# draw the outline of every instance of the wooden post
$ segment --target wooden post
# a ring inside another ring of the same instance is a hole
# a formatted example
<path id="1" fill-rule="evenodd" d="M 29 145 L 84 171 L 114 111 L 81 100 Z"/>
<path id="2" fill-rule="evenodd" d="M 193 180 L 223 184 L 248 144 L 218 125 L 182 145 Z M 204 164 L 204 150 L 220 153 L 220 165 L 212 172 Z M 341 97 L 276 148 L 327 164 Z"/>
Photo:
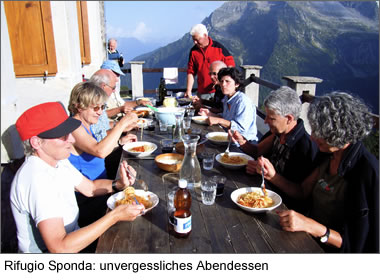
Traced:
<path id="1" fill-rule="evenodd" d="M 259 104 L 259 84 L 253 83 L 251 83 L 251 84 L 245 87 L 245 94 L 251 99 L 254 104 L 255 104 L 257 108 Z M 254 65 L 242 65 L 240 66 L 243 70 L 243 78 L 245 79 L 249 78 L 251 74 L 253 74 L 257 77 L 260 77 L 260 71 L 262 68 L 262 66 Z"/>
<path id="2" fill-rule="evenodd" d="M 132 96 L 133 101 L 137 98 L 142 97 L 144 96 L 143 89 L 143 72 L 142 68 L 145 61 L 130 61 L 131 67 L 131 76 Z"/>
<path id="3" fill-rule="evenodd" d="M 313 77 L 293 76 L 284 76 L 283 79 L 287 81 L 287 85 L 298 93 L 299 96 L 301 96 L 305 93 L 310 95 L 315 96 L 316 88 L 316 83 L 320 83 L 324 80 L 317 78 Z M 311 129 L 307 118 L 307 112 L 309 107 L 309 103 L 303 103 L 302 108 L 301 114 L 300 118 L 302 118 L 304 122 L 306 131 L 310 134 L 311 133 Z"/>

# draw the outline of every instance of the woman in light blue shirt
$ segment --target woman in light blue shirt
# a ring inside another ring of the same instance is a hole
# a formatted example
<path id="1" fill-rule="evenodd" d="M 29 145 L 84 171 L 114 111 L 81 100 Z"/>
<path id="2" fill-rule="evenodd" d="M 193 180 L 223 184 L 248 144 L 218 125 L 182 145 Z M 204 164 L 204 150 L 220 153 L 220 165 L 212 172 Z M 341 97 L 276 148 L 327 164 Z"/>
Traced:
<path id="1" fill-rule="evenodd" d="M 223 100 L 223 112 L 220 114 L 214 114 L 207 109 L 201 108 L 199 113 L 200 115 L 209 116 L 208 121 L 210 125 L 220 125 L 226 129 L 237 130 L 249 141 L 254 141 L 258 140 L 257 136 L 256 115 L 256 107 L 252 102 L 243 92 L 239 91 L 241 84 L 241 74 L 236 68 L 230 67 L 232 68 L 223 68 L 219 70 L 218 75 L 219 83 L 221 87 L 222 91 L 225 96 Z"/>

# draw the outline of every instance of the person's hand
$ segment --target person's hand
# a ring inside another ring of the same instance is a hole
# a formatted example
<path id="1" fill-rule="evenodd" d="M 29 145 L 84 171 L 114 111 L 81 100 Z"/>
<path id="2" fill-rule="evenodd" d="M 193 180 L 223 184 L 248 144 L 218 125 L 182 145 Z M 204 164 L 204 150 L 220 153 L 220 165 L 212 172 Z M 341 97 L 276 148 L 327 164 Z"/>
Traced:
<path id="1" fill-rule="evenodd" d="M 136 104 L 139 106 L 144 106 L 148 105 L 153 106 L 153 105 L 150 100 L 142 99 L 140 99 L 136 101 Z"/>
<path id="2" fill-rule="evenodd" d="M 292 232 L 301 231 L 308 231 L 310 227 L 309 224 L 309 218 L 308 218 L 301 214 L 293 210 L 287 210 L 283 211 L 276 211 L 280 218 L 280 224 L 283 230 Z"/>
<path id="3" fill-rule="evenodd" d="M 253 160 L 248 160 L 248 162 L 246 168 L 246 173 L 251 174 L 257 174 L 257 161 Z"/>
<path id="4" fill-rule="evenodd" d="M 136 173 L 135 169 L 131 166 L 128 165 L 127 160 L 126 162 L 125 160 L 121 162 L 119 167 L 120 178 L 119 180 L 120 184 L 124 186 L 124 188 L 128 186 L 132 186 L 133 185 L 135 181 Z M 134 176 L 133 178 L 129 173 L 128 173 L 129 172 Z M 129 170 L 127 172 L 126 170 Z"/>
<path id="5" fill-rule="evenodd" d="M 121 105 L 121 112 L 126 114 L 132 111 L 132 109 L 130 105 L 129 105 L 126 101 L 122 107 Z"/>
<path id="6" fill-rule="evenodd" d="M 111 212 L 117 216 L 117 220 L 120 221 L 132 221 L 136 219 L 139 215 L 144 214 L 145 208 L 143 204 L 138 204 L 140 205 L 135 204 L 129 205 L 131 204 L 122 204 L 118 206 Z"/>
<path id="7" fill-rule="evenodd" d="M 228 130 L 229 137 L 233 140 L 231 141 L 238 142 L 240 146 L 244 145 L 247 141 L 240 133 L 240 132 L 236 130 L 232 131 L 233 130 Z"/>
<path id="8" fill-rule="evenodd" d="M 198 96 L 194 96 L 192 99 L 192 104 L 195 110 L 199 111 L 201 109 L 202 105 L 202 101 Z"/>
<path id="9" fill-rule="evenodd" d="M 138 117 L 135 113 L 131 112 L 128 112 L 118 121 L 122 123 L 124 128 L 123 131 L 129 131 L 137 127 Z"/>
<path id="10" fill-rule="evenodd" d="M 126 135 L 122 137 L 121 137 L 119 141 L 120 145 L 124 145 L 124 144 L 132 142 L 136 142 L 137 140 L 137 136 L 134 134 L 130 133 Z"/>
<path id="11" fill-rule="evenodd" d="M 276 175 L 276 171 L 273 165 L 269 160 L 270 159 L 265 158 L 262 156 L 261 156 L 257 159 L 258 165 L 256 166 L 257 172 L 257 173 L 261 174 L 261 167 L 263 167 L 264 171 L 264 177 L 269 181 Z"/>
<path id="12" fill-rule="evenodd" d="M 184 92 L 184 97 L 187 98 L 192 98 L 192 95 L 191 90 L 186 90 L 185 94 Z"/>
<path id="13" fill-rule="evenodd" d="M 202 116 L 209 116 L 211 112 L 210 113 L 209 109 L 205 108 L 201 108 L 199 111 L 199 115 Z"/>

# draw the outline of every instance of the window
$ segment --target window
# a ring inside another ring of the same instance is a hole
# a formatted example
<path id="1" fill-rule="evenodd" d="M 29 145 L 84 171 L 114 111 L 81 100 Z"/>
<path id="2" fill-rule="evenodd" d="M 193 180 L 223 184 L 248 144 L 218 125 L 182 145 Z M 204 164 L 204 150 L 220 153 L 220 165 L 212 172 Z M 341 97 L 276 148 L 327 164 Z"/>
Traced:
<path id="1" fill-rule="evenodd" d="M 87 2 L 85 1 L 77 1 L 78 25 L 79 29 L 80 45 L 81 57 L 82 65 L 85 64 L 90 64 L 91 62 L 90 45 L 89 34 L 88 19 L 87 6 Z"/>
<path id="2" fill-rule="evenodd" d="M 52 22 L 51 10 L 49 1 L 4 1 L 4 5 L 8 28 L 9 37 L 12 50 L 14 69 L 16 77 L 22 77 L 45 76 L 54 76 L 57 72 L 57 67 L 53 29 Z"/>

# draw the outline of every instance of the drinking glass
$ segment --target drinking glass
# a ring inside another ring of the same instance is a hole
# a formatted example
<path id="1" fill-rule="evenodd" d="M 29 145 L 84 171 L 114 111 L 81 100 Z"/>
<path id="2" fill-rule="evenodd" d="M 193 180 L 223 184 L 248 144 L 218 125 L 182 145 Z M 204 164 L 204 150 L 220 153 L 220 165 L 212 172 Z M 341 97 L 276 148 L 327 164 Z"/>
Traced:
<path id="1" fill-rule="evenodd" d="M 216 175 L 211 178 L 212 181 L 216 182 L 217 185 L 216 196 L 221 196 L 223 195 L 225 183 L 227 179 L 225 176 L 220 175 Z"/>
<path id="2" fill-rule="evenodd" d="M 191 122 L 192 118 L 190 117 L 184 117 L 183 120 L 183 126 L 184 130 L 187 130 L 191 128 Z"/>
<path id="3" fill-rule="evenodd" d="M 203 181 L 201 185 L 201 193 L 202 203 L 206 205 L 210 205 L 214 204 L 216 195 L 216 189 L 217 185 L 216 182 L 215 182 L 211 180 L 205 180 L 207 181 Z"/>
<path id="4" fill-rule="evenodd" d="M 165 132 L 167 131 L 167 123 L 165 121 L 159 120 L 159 125 L 160 131 Z"/>
<path id="5" fill-rule="evenodd" d="M 195 109 L 193 108 L 188 108 L 187 111 L 187 116 L 191 118 L 193 117 L 195 113 Z"/>
<path id="6" fill-rule="evenodd" d="M 162 139 L 161 141 L 162 153 L 171 153 L 173 151 L 174 145 L 172 139 Z"/>
<path id="7" fill-rule="evenodd" d="M 203 168 L 206 170 L 211 170 L 213 169 L 214 161 L 214 154 L 212 153 L 207 153 L 207 152 L 202 154 L 203 158 Z"/>

